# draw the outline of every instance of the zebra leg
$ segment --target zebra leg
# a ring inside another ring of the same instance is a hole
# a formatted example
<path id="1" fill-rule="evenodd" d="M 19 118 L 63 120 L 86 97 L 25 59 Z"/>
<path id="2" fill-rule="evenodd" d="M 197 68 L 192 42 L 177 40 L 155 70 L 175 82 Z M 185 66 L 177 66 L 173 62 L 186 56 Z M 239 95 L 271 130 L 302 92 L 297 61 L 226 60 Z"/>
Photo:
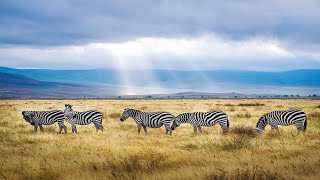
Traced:
<path id="1" fill-rule="evenodd" d="M 140 133 L 141 127 L 142 125 L 141 124 L 137 124 L 138 132 L 138 136 Z"/>
<path id="2" fill-rule="evenodd" d="M 145 134 L 147 134 L 147 127 L 144 125 L 142 125 L 142 126 L 144 130 Z"/>
<path id="3" fill-rule="evenodd" d="M 279 131 L 278 126 L 276 125 L 271 125 L 272 132 L 274 130 Z"/>
<path id="4" fill-rule="evenodd" d="M 171 136 L 172 134 L 172 130 L 170 126 L 170 124 L 166 125 L 165 126 L 166 130 L 166 134 L 168 134 L 169 131 Z"/>
<path id="5" fill-rule="evenodd" d="M 59 134 L 61 134 L 63 128 L 64 128 L 62 123 L 58 123 L 59 129 Z"/>
<path id="6" fill-rule="evenodd" d="M 73 123 L 71 124 L 72 128 L 72 132 L 74 133 L 77 133 L 76 127 L 75 123 Z"/>
<path id="7" fill-rule="evenodd" d="M 63 128 L 66 135 L 67 133 L 67 128 L 63 123 Z"/>
<path id="8" fill-rule="evenodd" d="M 38 127 L 38 125 L 36 123 L 34 126 L 34 131 L 36 134 Z"/>
<path id="9" fill-rule="evenodd" d="M 201 126 L 198 126 L 198 129 L 201 134 L 202 134 L 202 130 Z"/>
<path id="10" fill-rule="evenodd" d="M 95 123 L 94 123 L 96 130 L 97 133 L 99 129 L 99 124 Z"/>
<path id="11" fill-rule="evenodd" d="M 103 125 L 101 123 L 100 128 L 100 130 L 103 131 L 104 129 Z"/>
<path id="12" fill-rule="evenodd" d="M 40 125 L 39 123 L 39 125 L 41 132 L 44 132 L 44 130 L 41 123 Z"/>
<path id="13" fill-rule="evenodd" d="M 197 126 L 195 125 L 193 126 L 194 132 L 194 134 L 197 134 Z"/>

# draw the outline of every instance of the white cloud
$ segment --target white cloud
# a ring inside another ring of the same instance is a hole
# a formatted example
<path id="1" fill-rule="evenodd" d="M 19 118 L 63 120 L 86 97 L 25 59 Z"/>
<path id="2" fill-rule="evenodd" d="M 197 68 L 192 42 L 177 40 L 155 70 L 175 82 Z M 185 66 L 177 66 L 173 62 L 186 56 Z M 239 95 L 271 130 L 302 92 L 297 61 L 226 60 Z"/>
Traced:
<path id="1" fill-rule="evenodd" d="M 301 55 L 313 58 L 318 56 L 318 54 L 301 50 L 290 50 L 279 41 L 275 39 L 259 37 L 242 40 L 235 40 L 221 37 L 215 34 L 209 34 L 198 37 L 178 38 L 168 38 L 146 37 L 123 42 L 90 43 L 85 45 L 74 46 L 42 47 L 4 47 L 0 48 L 0 57 L 2 66 L 9 66 L 23 68 L 29 67 L 36 68 L 77 69 L 100 68 L 133 68 L 148 69 L 155 68 L 186 69 L 230 69 L 230 67 L 235 67 L 241 69 L 258 69 L 262 67 L 266 67 L 266 69 L 272 69 L 274 65 L 278 60 L 285 59 L 285 60 L 296 59 Z"/>

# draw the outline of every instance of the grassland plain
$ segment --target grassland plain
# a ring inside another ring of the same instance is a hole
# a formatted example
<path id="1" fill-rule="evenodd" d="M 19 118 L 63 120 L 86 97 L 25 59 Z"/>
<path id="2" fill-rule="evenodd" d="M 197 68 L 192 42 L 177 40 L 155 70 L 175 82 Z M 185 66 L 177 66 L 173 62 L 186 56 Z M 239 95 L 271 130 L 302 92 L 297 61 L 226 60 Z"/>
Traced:
<path id="1" fill-rule="evenodd" d="M 226 99 L 182 100 L 0 100 L 0 179 L 160 179 L 320 179 L 320 100 L 289 99 L 285 100 L 265 99 L 246 99 L 230 100 Z M 219 110 L 225 111 L 229 115 L 230 123 L 230 132 L 225 136 L 219 126 L 204 128 L 203 135 L 194 135 L 192 128 L 189 124 L 182 125 L 174 131 L 172 136 L 166 135 L 164 127 L 157 129 L 148 129 L 148 135 L 141 134 L 137 136 L 137 129 L 133 120 L 129 119 L 122 123 L 118 119 L 124 108 L 134 108 L 146 111 L 168 111 L 175 115 L 184 112 Z M 101 110 L 104 116 L 103 123 L 106 131 L 96 133 L 94 125 L 78 126 L 78 134 L 72 134 L 70 126 L 67 122 L 68 134 L 58 134 L 58 125 L 44 126 L 45 132 L 33 133 L 33 128 L 21 118 L 21 110 L 46 110 L 59 109 L 63 110 L 66 103 L 73 104 L 74 109 L 78 111 L 93 109 Z M 306 112 L 308 117 L 308 127 L 306 133 L 297 133 L 295 126 L 281 127 L 279 132 L 271 132 L 270 127 L 266 128 L 266 133 L 260 136 L 253 130 L 260 116 L 272 110 L 278 109 L 300 109 Z"/>

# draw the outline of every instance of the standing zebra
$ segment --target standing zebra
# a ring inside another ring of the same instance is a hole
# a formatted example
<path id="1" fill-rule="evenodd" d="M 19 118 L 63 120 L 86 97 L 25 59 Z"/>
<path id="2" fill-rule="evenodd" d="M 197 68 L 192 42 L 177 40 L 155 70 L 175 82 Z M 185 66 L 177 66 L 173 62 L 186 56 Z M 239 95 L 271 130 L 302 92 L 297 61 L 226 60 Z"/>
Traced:
<path id="1" fill-rule="evenodd" d="M 61 134 L 63 128 L 64 130 L 64 132 L 67 133 L 67 129 L 65 125 L 64 124 L 64 115 L 63 111 L 57 110 L 54 110 L 50 111 L 23 111 L 22 114 L 24 119 L 29 123 L 34 126 L 34 132 L 37 132 L 38 126 L 43 133 L 43 129 L 42 125 L 49 125 L 53 124 L 57 122 L 59 126 L 59 134 Z"/>
<path id="2" fill-rule="evenodd" d="M 203 112 L 185 113 L 181 114 L 174 118 L 173 125 L 172 123 L 171 129 L 173 130 L 178 127 L 182 123 L 189 123 L 193 126 L 194 130 L 194 133 L 197 133 L 197 127 L 199 130 L 201 134 L 202 132 L 201 126 L 203 126 L 209 127 L 218 123 L 221 127 L 222 128 L 224 133 L 227 133 L 229 128 L 229 122 L 227 114 L 221 111 L 211 111 L 209 112 Z"/>
<path id="3" fill-rule="evenodd" d="M 259 133 L 263 133 L 265 130 L 265 126 L 269 124 L 269 126 L 270 124 L 272 129 L 274 129 L 278 130 L 278 125 L 288 126 L 289 125 L 295 124 L 296 126 L 298 131 L 305 131 L 307 127 L 307 117 L 306 115 L 303 111 L 299 110 L 283 110 L 281 111 L 273 111 L 262 116 L 257 123 L 256 128 Z"/>
<path id="4" fill-rule="evenodd" d="M 172 132 L 170 125 L 172 120 L 173 120 L 174 116 L 168 112 L 143 112 L 138 110 L 132 109 L 128 109 L 126 108 L 120 118 L 121 121 L 123 121 L 130 117 L 132 117 L 136 122 L 138 130 L 138 134 L 140 134 L 141 125 L 143 128 L 146 135 L 147 133 L 147 127 L 154 128 L 158 128 L 162 126 L 163 125 L 165 125 L 166 133 L 167 135 L 169 131 L 171 136 Z"/>
<path id="5" fill-rule="evenodd" d="M 102 120 L 102 113 L 96 110 L 92 110 L 81 112 L 73 111 L 72 107 L 73 106 L 69 104 L 65 104 L 66 110 L 65 108 L 64 113 L 65 117 L 70 124 L 71 124 L 73 133 L 77 133 L 76 124 L 81 125 L 87 125 L 93 122 L 96 128 L 96 133 L 99 130 L 103 131 Z"/>

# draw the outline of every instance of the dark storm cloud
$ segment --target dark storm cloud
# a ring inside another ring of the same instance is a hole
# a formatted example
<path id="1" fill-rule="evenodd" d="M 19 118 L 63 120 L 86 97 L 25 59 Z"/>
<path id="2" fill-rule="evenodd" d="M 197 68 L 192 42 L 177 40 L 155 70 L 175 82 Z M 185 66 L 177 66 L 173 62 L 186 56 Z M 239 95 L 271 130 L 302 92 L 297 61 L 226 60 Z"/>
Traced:
<path id="1" fill-rule="evenodd" d="M 37 46 L 48 45 L 61 45 L 80 44 L 92 42 L 119 41 L 146 36 L 163 37 L 184 37 L 200 35 L 204 33 L 217 33 L 228 38 L 237 39 L 259 36 L 267 36 L 295 43 L 318 44 L 320 40 L 320 2 L 316 0 L 307 0 L 303 1 L 287 0 L 278 1 L 274 0 L 256 1 L 245 0 L 233 1 L 229 0 L 221 1 L 202 0 L 196 1 L 172 1 L 168 0 L 150 1 L 143 0 L 131 1 L 118 0 L 112 1 L 92 0 L 88 1 L 64 0 L 47 1 L 39 0 L 0 0 L 0 44 L 5 45 L 33 45 Z"/>

